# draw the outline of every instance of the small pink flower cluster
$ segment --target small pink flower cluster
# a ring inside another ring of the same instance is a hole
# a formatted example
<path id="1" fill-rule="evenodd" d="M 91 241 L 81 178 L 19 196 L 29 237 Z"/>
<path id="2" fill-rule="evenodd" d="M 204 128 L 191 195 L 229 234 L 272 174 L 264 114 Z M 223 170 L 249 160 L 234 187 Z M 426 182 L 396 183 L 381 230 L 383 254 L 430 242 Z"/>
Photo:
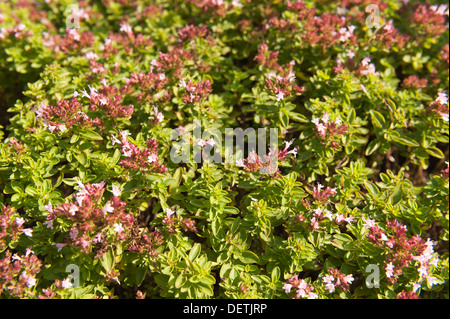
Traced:
<path id="1" fill-rule="evenodd" d="M 25 255 L 20 256 L 16 254 L 11 254 L 8 250 L 5 254 L 4 258 L 0 260 L 0 296 L 8 296 L 8 295 L 21 298 L 29 298 L 33 296 L 29 289 L 36 286 L 36 274 L 40 272 L 42 264 L 38 257 L 34 255 L 33 251 L 27 248 Z"/>
<path id="2" fill-rule="evenodd" d="M 72 226 L 69 231 L 69 236 L 65 238 L 65 243 L 56 244 L 59 250 L 69 243 L 81 247 L 84 252 L 88 253 L 92 250 L 93 246 L 100 245 L 108 239 L 108 233 L 115 234 L 109 238 L 113 242 L 118 241 L 122 241 L 129 236 L 129 232 L 135 220 L 134 216 L 124 211 L 127 203 L 120 199 L 121 191 L 117 186 L 113 186 L 113 196 L 104 204 L 102 199 L 105 189 L 105 182 L 94 184 L 84 184 L 78 180 L 78 191 L 75 195 L 75 201 L 62 204 L 53 209 L 51 202 L 44 208 L 48 211 L 47 220 L 44 224 L 48 228 L 53 229 L 55 221 L 60 217 L 72 224 Z"/>
<path id="3" fill-rule="evenodd" d="M 403 48 L 411 39 L 409 35 L 403 34 L 399 34 L 398 30 L 394 26 L 392 20 L 391 20 L 382 27 L 380 31 L 376 35 L 376 39 L 379 44 L 385 46 L 389 51 L 394 43 L 399 49 Z"/>
<path id="4" fill-rule="evenodd" d="M 340 137 L 342 135 L 348 131 L 348 126 L 343 124 L 338 116 L 335 121 L 331 121 L 328 114 L 326 112 L 321 119 L 317 118 L 313 118 L 311 122 L 315 124 L 315 130 L 317 134 L 321 140 L 323 145 L 329 146 L 333 149 L 337 149 L 340 148 L 340 145 L 336 138 Z"/>
<path id="5" fill-rule="evenodd" d="M 208 32 L 208 30 L 206 26 L 198 27 L 194 25 L 190 24 L 185 26 L 177 31 L 178 34 L 178 38 L 180 42 L 193 39 L 197 37 L 201 37 L 202 38 L 206 36 Z"/>
<path id="6" fill-rule="evenodd" d="M 31 37 L 33 34 L 29 31 L 25 29 L 27 29 L 25 25 L 21 23 L 19 23 L 19 24 L 11 28 L 0 28 L 0 40 L 6 39 L 9 38 L 12 34 L 17 39 L 26 39 L 27 37 Z"/>
<path id="7" fill-rule="evenodd" d="M 9 140 L 8 144 L 12 147 L 13 147 L 16 152 L 18 153 L 22 153 L 25 149 L 22 145 L 22 142 L 18 142 L 14 137 L 11 137 Z"/>
<path id="8" fill-rule="evenodd" d="M 202 9 L 204 12 L 222 16 L 226 13 L 225 1 L 223 0 L 190 0 L 186 1 L 189 2 L 193 4 L 200 9 Z"/>
<path id="9" fill-rule="evenodd" d="M 88 94 L 86 90 L 82 90 L 82 97 L 87 97 L 90 101 L 90 107 L 91 111 L 102 110 L 109 118 L 114 119 L 119 117 L 122 118 L 130 117 L 134 111 L 134 105 L 123 106 L 122 103 L 123 98 L 118 92 L 117 88 L 113 86 L 106 86 L 101 87 L 98 92 L 96 88 L 90 87 L 90 93 Z"/>
<path id="10" fill-rule="evenodd" d="M 55 131 L 60 132 L 64 132 L 75 125 L 79 125 L 82 127 L 92 127 L 103 128 L 103 123 L 98 117 L 94 118 L 91 118 L 82 111 L 83 105 L 78 101 L 76 97 L 79 93 L 75 92 L 74 96 L 70 101 L 66 100 L 61 100 L 56 103 L 56 106 L 52 106 L 42 105 L 34 110 L 38 118 L 42 117 L 44 124 L 52 134 Z M 91 94 L 95 93 L 95 89 L 91 88 Z"/>
<path id="11" fill-rule="evenodd" d="M 129 251 L 135 251 L 140 253 L 144 252 L 148 253 L 151 258 L 156 258 L 158 255 L 156 249 L 161 246 L 164 242 L 164 237 L 160 231 L 156 230 L 149 234 L 145 233 L 145 230 L 140 230 L 137 224 L 135 224 L 131 231 L 131 240 L 128 246 Z"/>
<path id="12" fill-rule="evenodd" d="M 263 168 L 267 168 L 268 172 L 272 172 L 271 175 L 275 178 L 279 176 L 280 172 L 278 169 L 275 171 L 275 161 L 284 161 L 289 154 L 293 154 L 296 158 L 298 148 L 294 148 L 290 150 L 287 149 L 293 144 L 294 139 L 290 141 L 285 141 L 282 143 L 286 144 L 285 148 L 279 151 L 275 150 L 269 149 L 269 154 L 264 156 L 262 161 L 260 157 L 254 152 L 251 152 L 246 159 L 240 159 L 236 161 L 236 167 L 243 167 L 245 171 L 250 172 L 256 172 Z"/>
<path id="13" fill-rule="evenodd" d="M 438 92 L 438 96 L 433 103 L 429 106 L 428 110 L 437 115 L 441 116 L 444 121 L 448 122 L 449 120 L 449 114 L 448 97 L 446 93 L 442 92 Z"/>
<path id="14" fill-rule="evenodd" d="M 79 34 L 76 28 L 67 28 L 66 33 L 63 38 L 59 35 L 54 35 L 50 36 L 46 33 L 44 33 L 44 45 L 49 48 L 54 50 L 55 53 L 61 51 L 65 54 L 75 53 L 79 51 L 83 48 L 90 47 L 94 44 L 94 39 L 95 37 L 93 33 L 86 31 Z"/>
<path id="15" fill-rule="evenodd" d="M 181 47 L 176 47 L 167 53 L 159 52 L 159 60 L 151 60 L 151 64 L 157 71 L 162 72 L 166 74 L 173 73 L 174 78 L 181 78 L 181 72 L 184 65 L 184 60 L 192 59 L 194 55 L 192 51 L 185 50 Z"/>
<path id="16" fill-rule="evenodd" d="M 9 241 L 18 239 L 21 234 L 31 237 L 33 232 L 33 228 L 26 228 L 22 225 L 25 223 L 25 219 L 19 215 L 19 214 L 13 207 L 3 205 L 0 209 L 0 251 L 6 248 Z"/>
<path id="17" fill-rule="evenodd" d="M 444 16 L 449 14 L 448 5 L 434 6 L 429 6 L 426 4 L 418 4 L 409 19 L 415 31 L 420 34 L 428 35 L 437 37 L 439 35 L 445 32 L 448 28 L 446 24 L 447 18 Z M 419 42 L 421 37 L 416 37 Z"/>
<path id="18" fill-rule="evenodd" d="M 295 75 L 293 71 L 293 67 L 295 64 L 294 60 L 290 61 L 284 69 L 278 62 L 278 51 L 272 52 L 269 51 L 267 44 L 261 43 L 258 49 L 258 55 L 255 56 L 254 60 L 271 70 L 268 74 L 265 80 L 266 86 L 276 97 L 277 101 L 280 101 L 291 95 L 300 95 L 305 91 L 305 87 L 299 87 L 295 82 Z"/>
<path id="19" fill-rule="evenodd" d="M 318 298 L 318 294 L 313 292 L 314 288 L 313 286 L 308 284 L 305 280 L 301 279 L 298 279 L 298 275 L 295 275 L 290 278 L 287 281 L 283 286 L 283 290 L 284 290 L 286 294 L 290 294 L 292 289 L 292 288 L 296 289 L 296 294 L 291 297 L 294 299 L 299 299 L 303 298 L 312 299 L 316 299 Z"/>
<path id="20" fill-rule="evenodd" d="M 155 73 L 152 68 L 150 72 L 146 73 L 142 72 L 138 73 L 133 73 L 127 81 L 127 83 L 121 88 L 121 92 L 126 94 L 129 93 L 133 93 L 137 87 L 138 91 L 134 95 L 139 103 L 154 103 L 162 101 L 169 101 L 171 97 L 170 91 L 166 90 L 161 94 L 156 94 L 164 90 L 167 85 L 170 81 L 166 76 L 164 72 Z"/>
<path id="21" fill-rule="evenodd" d="M 329 274 L 324 276 L 322 280 L 325 284 L 325 288 L 329 293 L 333 293 L 337 289 L 341 289 L 345 291 L 349 290 L 350 286 L 349 286 L 353 281 L 354 279 L 352 274 L 347 275 L 343 274 L 337 269 L 330 267 L 328 270 Z"/>
<path id="22" fill-rule="evenodd" d="M 324 204 L 327 203 L 329 198 L 337 194 L 336 189 L 337 188 L 332 188 L 328 186 L 326 187 L 325 188 L 322 184 L 318 183 L 317 186 L 313 186 L 312 197 L 313 195 L 314 200 L 320 203 L 320 204 Z"/>
<path id="23" fill-rule="evenodd" d="M 403 268 L 408 266 L 415 261 L 419 262 L 420 266 L 418 269 L 419 275 L 422 279 L 426 279 L 431 286 L 436 283 L 436 278 L 429 275 L 429 269 L 431 265 L 436 265 L 437 259 L 433 257 L 433 242 L 429 240 L 425 241 L 417 235 L 410 238 L 407 237 L 407 228 L 397 220 L 386 220 L 386 231 L 375 224 L 375 221 L 366 217 L 364 226 L 370 231 L 365 235 L 373 243 L 377 246 L 384 248 L 386 255 L 385 259 L 386 263 L 385 269 L 387 277 L 391 284 L 397 282 L 399 275 L 403 273 Z M 419 284 L 416 288 L 420 286 Z"/>
<path id="24" fill-rule="evenodd" d="M 184 88 L 187 93 L 183 95 L 182 99 L 184 103 L 196 103 L 201 101 L 207 98 L 212 91 L 211 83 L 209 80 L 203 81 L 199 81 L 196 85 L 189 79 L 187 83 L 183 80 L 181 80 L 179 86 Z"/>
<path id="25" fill-rule="evenodd" d="M 349 216 L 347 217 L 343 214 L 334 214 L 330 211 L 326 209 L 319 208 L 312 210 L 312 215 L 308 214 L 310 218 L 308 218 L 309 224 L 307 224 L 312 230 L 313 232 L 320 229 L 320 222 L 326 219 L 333 221 L 340 226 L 344 222 L 349 223 L 353 222 L 353 216 Z M 295 218 L 300 222 L 304 222 L 307 217 L 300 212 Z"/>
<path id="26" fill-rule="evenodd" d="M 428 80 L 424 78 L 419 78 L 415 75 L 410 75 L 403 80 L 402 83 L 405 88 L 426 88 L 428 84 Z"/>
<path id="27" fill-rule="evenodd" d="M 411 291 L 408 291 L 402 290 L 402 292 L 397 295 L 396 299 L 418 299 L 418 295 Z"/>
<path id="28" fill-rule="evenodd" d="M 166 215 L 163 219 L 162 222 L 164 226 L 165 230 L 166 230 L 171 234 L 175 233 L 180 226 L 184 231 L 188 231 L 195 232 L 197 231 L 195 221 L 192 220 L 188 218 L 184 219 L 181 215 L 176 215 L 176 211 L 169 208 L 168 207 L 166 211 Z"/>
<path id="29" fill-rule="evenodd" d="M 145 141 L 147 147 L 142 149 L 128 141 L 127 136 L 131 134 L 120 130 L 121 140 L 119 140 L 112 134 L 112 144 L 121 144 L 122 155 L 126 157 L 120 163 L 123 167 L 127 169 L 138 170 L 144 173 L 163 173 L 167 171 L 167 168 L 159 163 L 158 150 L 159 152 L 158 141 L 155 139 Z"/>

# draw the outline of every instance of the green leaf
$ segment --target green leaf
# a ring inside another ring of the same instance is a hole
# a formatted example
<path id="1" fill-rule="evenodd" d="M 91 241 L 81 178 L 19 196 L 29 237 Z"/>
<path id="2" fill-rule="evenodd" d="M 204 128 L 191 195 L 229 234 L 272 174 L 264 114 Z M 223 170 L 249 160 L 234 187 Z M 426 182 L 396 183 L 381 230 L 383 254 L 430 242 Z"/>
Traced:
<path id="1" fill-rule="evenodd" d="M 394 189 L 392 194 L 389 199 L 390 204 L 395 205 L 402 199 L 402 184 L 398 184 Z"/>
<path id="2" fill-rule="evenodd" d="M 280 277 L 280 268 L 277 266 L 276 266 L 272 269 L 271 278 L 272 283 L 276 283 Z"/>
<path id="3" fill-rule="evenodd" d="M 416 141 L 409 137 L 405 136 L 401 137 L 402 136 L 391 135 L 391 137 L 392 141 L 393 141 L 406 146 L 419 147 L 419 145 Z"/>
<path id="4" fill-rule="evenodd" d="M 441 159 L 445 157 L 444 153 L 438 148 L 436 147 L 430 147 L 425 149 L 427 153 L 434 157 L 439 158 Z"/>
<path id="5" fill-rule="evenodd" d="M 192 248 L 189 254 L 188 258 L 192 261 L 194 261 L 199 255 L 201 251 L 201 245 L 199 243 L 195 243 Z"/>
<path id="6" fill-rule="evenodd" d="M 104 267 L 108 274 L 114 267 L 114 255 L 112 250 L 110 249 L 109 251 L 104 254 L 100 260 L 101 265 Z"/>
<path id="7" fill-rule="evenodd" d="M 184 274 L 180 274 L 177 278 L 174 285 L 176 286 L 174 287 L 178 289 L 180 288 L 186 283 L 187 279 L 187 278 Z"/>
<path id="8" fill-rule="evenodd" d="M 386 121 L 383 115 L 377 111 L 373 110 L 370 110 L 371 120 L 372 118 L 372 123 L 376 126 L 381 128 L 385 125 Z"/>
<path id="9" fill-rule="evenodd" d="M 370 182 L 371 181 L 364 180 L 364 182 L 363 182 L 366 188 L 373 197 L 378 197 L 379 190 L 377 186 Z"/>
<path id="10" fill-rule="evenodd" d="M 259 257 L 254 253 L 250 251 L 245 251 L 239 256 L 239 260 L 246 264 L 257 263 L 259 262 Z"/>
<path id="11" fill-rule="evenodd" d="M 370 142 L 367 147 L 365 153 L 366 156 L 369 156 L 374 152 L 381 146 L 381 142 L 377 140 L 374 140 Z"/>
<path id="12" fill-rule="evenodd" d="M 103 138 L 97 133 L 93 131 L 83 131 L 79 133 L 81 134 L 80 135 L 85 138 L 89 140 L 103 140 Z"/>
<path id="13" fill-rule="evenodd" d="M 148 268 L 146 267 L 138 267 L 138 268 L 136 272 L 136 277 L 135 281 L 137 286 L 140 286 L 144 280 L 146 276 Z"/>

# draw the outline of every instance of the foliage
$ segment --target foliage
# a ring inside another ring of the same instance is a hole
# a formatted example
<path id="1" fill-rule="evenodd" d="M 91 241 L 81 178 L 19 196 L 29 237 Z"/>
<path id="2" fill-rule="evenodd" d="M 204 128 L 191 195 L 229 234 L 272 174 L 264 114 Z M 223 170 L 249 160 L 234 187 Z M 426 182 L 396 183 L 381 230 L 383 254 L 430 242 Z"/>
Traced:
<path id="1" fill-rule="evenodd" d="M 8 298 L 449 298 L 448 263 L 448 142 L 449 35 L 447 6 L 430 1 L 366 1 L 135 0 L 125 1 L 13 0 L 0 3 L 0 107 L 11 115 L 0 132 L 0 296 Z M 279 144 L 268 153 L 279 162 L 275 173 L 261 174 L 264 158 L 241 149 L 242 159 L 232 163 L 205 160 L 212 145 L 220 159 L 237 150 L 215 142 L 214 136 L 195 138 L 194 121 L 199 121 L 203 131 L 224 133 L 226 128 L 277 128 Z M 192 148 L 202 150 L 203 162 L 196 162 L 192 153 L 180 164 L 170 160 L 175 128 Z M 374 2 L 379 10 L 380 28 L 368 27 L 366 7 Z M 370 285 L 373 267 L 379 270 L 378 285 Z M 79 22 L 79 28 L 68 27 L 68 22 Z"/>

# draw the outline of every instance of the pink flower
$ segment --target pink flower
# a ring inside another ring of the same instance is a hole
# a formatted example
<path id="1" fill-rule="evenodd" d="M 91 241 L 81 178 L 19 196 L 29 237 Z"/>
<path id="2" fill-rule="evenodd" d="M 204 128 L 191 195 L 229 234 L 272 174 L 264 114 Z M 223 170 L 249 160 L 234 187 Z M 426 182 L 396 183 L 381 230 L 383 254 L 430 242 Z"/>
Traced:
<path id="1" fill-rule="evenodd" d="M 288 294 L 291 292 L 292 285 L 287 283 L 286 282 L 283 286 L 283 289 L 287 295 Z"/>
<path id="2" fill-rule="evenodd" d="M 325 285 L 325 289 L 327 290 L 331 293 L 335 291 L 335 285 L 333 283 L 329 283 Z"/>
<path id="3" fill-rule="evenodd" d="M 375 220 L 368 218 L 363 218 L 363 221 L 366 222 L 362 225 L 366 228 L 370 228 L 375 226 Z"/>
<path id="4" fill-rule="evenodd" d="M 173 210 L 169 208 L 167 208 L 166 212 L 166 216 L 169 217 L 171 217 L 174 213 L 175 215 L 175 210 Z"/>
<path id="5" fill-rule="evenodd" d="M 448 97 L 446 93 L 442 92 L 438 92 L 438 96 L 435 101 L 436 103 L 443 104 L 448 104 Z"/>
<path id="6" fill-rule="evenodd" d="M 103 208 L 102 211 L 106 213 L 110 213 L 114 212 L 114 207 L 112 206 L 110 201 L 108 201 Z"/>
<path id="7" fill-rule="evenodd" d="M 68 278 L 64 279 L 61 283 L 61 285 L 62 287 L 67 289 L 68 288 L 72 288 L 73 286 L 73 285 L 70 279 Z"/>
<path id="8" fill-rule="evenodd" d="M 60 252 L 63 247 L 67 245 L 67 244 L 62 243 L 58 243 L 54 245 L 57 247 L 57 251 Z"/>
<path id="9" fill-rule="evenodd" d="M 119 144 L 121 144 L 121 142 L 112 134 L 111 133 L 112 139 L 112 145 Z"/>
<path id="10" fill-rule="evenodd" d="M 123 32 L 127 33 L 128 35 L 129 36 L 133 34 L 133 31 L 129 23 L 125 22 L 121 22 L 120 25 L 120 31 Z"/>
<path id="11" fill-rule="evenodd" d="M 241 159 L 236 160 L 236 164 L 234 164 L 238 167 L 245 167 L 244 161 L 243 158 L 239 158 Z"/>
<path id="12" fill-rule="evenodd" d="M 385 268 L 386 273 L 386 277 L 389 278 L 391 278 L 393 276 L 394 272 L 394 267 L 391 261 Z"/>
<path id="13" fill-rule="evenodd" d="M 206 146 L 206 141 L 202 139 L 200 139 L 197 143 L 198 146 L 202 147 Z"/>
<path id="14" fill-rule="evenodd" d="M 276 97 L 277 101 L 283 100 L 284 98 L 284 94 L 281 90 L 277 95 L 276 93 Z"/>
<path id="15" fill-rule="evenodd" d="M 354 280 L 354 279 L 352 274 L 348 274 L 350 275 L 345 276 L 343 279 L 345 283 L 351 284 Z"/>
<path id="16" fill-rule="evenodd" d="M 148 161 L 150 164 L 158 161 L 158 156 L 155 154 L 150 154 L 148 157 Z"/>
<path id="17" fill-rule="evenodd" d="M 23 226 L 21 225 L 25 222 L 24 218 L 20 217 L 16 217 L 15 219 L 15 223 L 19 226 L 17 227 Z"/>
<path id="18" fill-rule="evenodd" d="M 23 229 L 22 231 L 26 236 L 31 237 L 32 237 L 33 229 L 29 228 L 25 228 L 27 229 Z"/>
<path id="19" fill-rule="evenodd" d="M 52 218 L 51 220 L 48 220 L 42 224 L 45 225 L 46 225 L 47 228 L 53 229 L 53 224 L 54 220 Z"/>
<path id="20" fill-rule="evenodd" d="M 119 234 L 123 232 L 124 230 L 124 229 L 121 223 L 115 223 L 113 226 L 113 230 L 117 233 Z"/>
<path id="21" fill-rule="evenodd" d="M 113 184 L 112 189 L 113 196 L 119 197 L 121 195 L 121 191 L 119 187 L 115 185 L 114 186 Z"/>

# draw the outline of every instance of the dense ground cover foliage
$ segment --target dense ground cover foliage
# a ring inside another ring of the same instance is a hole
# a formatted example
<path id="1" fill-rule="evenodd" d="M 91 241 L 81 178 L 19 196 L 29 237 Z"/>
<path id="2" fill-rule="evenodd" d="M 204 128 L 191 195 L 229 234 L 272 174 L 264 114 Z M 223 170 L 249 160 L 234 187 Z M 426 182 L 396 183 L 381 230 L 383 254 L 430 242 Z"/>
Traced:
<path id="1" fill-rule="evenodd" d="M 0 104 L 2 120 L 0 134 L 0 297 L 5 298 L 359 298 L 448 298 L 448 173 L 448 96 L 449 75 L 448 8 L 437 1 L 376 0 L 264 1 L 236 0 L 79 0 L 12 0 L 0 2 Z M 222 143 L 227 129 L 277 128 L 277 145 L 268 150 L 268 156 Z M 222 160 L 229 154 L 242 154 L 231 162 Z M 180 151 L 185 155 L 182 161 L 173 160 Z M 199 122 L 203 135 L 194 134 Z"/>

